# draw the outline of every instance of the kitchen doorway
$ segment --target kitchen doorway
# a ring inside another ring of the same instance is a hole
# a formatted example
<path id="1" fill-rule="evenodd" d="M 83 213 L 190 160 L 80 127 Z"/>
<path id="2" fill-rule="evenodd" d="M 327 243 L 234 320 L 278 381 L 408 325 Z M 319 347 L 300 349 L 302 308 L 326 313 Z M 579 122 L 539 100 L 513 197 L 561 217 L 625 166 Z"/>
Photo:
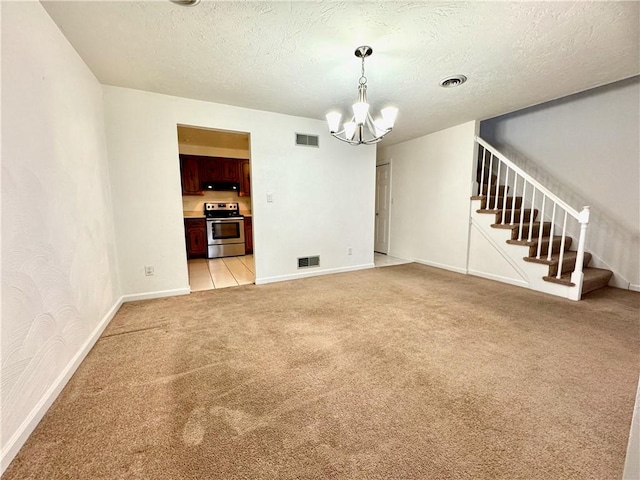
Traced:
<path id="1" fill-rule="evenodd" d="M 211 290 L 255 283 L 255 264 L 253 254 L 253 219 L 251 193 L 250 133 L 245 132 L 234 132 L 187 125 L 177 125 L 186 253 L 191 291 Z"/>

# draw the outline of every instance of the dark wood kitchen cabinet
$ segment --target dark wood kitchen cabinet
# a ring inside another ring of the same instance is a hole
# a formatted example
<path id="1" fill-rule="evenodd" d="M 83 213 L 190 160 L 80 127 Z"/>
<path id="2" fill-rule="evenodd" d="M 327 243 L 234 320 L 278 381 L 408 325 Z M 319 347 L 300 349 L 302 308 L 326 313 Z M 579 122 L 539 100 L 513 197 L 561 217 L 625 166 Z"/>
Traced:
<path id="1" fill-rule="evenodd" d="M 200 165 L 199 173 L 201 182 L 239 182 L 239 171 L 238 160 L 234 159 L 229 159 L 217 157 L 205 157 L 201 156 L 197 158 Z"/>
<path id="2" fill-rule="evenodd" d="M 198 160 L 194 156 L 180 155 L 180 169 L 181 175 L 182 195 L 203 195 L 201 184 Z"/>
<path id="3" fill-rule="evenodd" d="M 187 253 L 188 258 L 201 258 L 207 256 L 207 245 L 206 222 L 204 218 L 197 218 L 193 219 L 185 219 L 185 229 Z"/>
<path id="4" fill-rule="evenodd" d="M 250 160 L 241 160 L 239 164 L 240 184 L 240 189 L 239 196 L 251 196 L 250 173 Z"/>
<path id="5" fill-rule="evenodd" d="M 249 160 L 232 159 L 228 158 L 180 154 L 180 159 L 182 190 L 182 195 L 203 195 L 203 184 L 209 182 L 232 182 L 240 184 L 239 196 L 251 196 L 250 177 L 250 165 Z"/>
<path id="6" fill-rule="evenodd" d="M 230 182 L 239 182 L 239 168 L 237 159 L 222 159 L 218 162 L 221 164 L 221 181 Z"/>
<path id="7" fill-rule="evenodd" d="M 213 157 L 199 157 L 198 161 L 200 165 L 200 178 L 203 183 L 221 181 L 222 175 L 222 166 L 218 159 Z"/>
<path id="8" fill-rule="evenodd" d="M 245 245 L 245 254 L 252 254 L 253 252 L 252 221 L 252 217 L 248 216 L 244 216 L 244 223 Z"/>

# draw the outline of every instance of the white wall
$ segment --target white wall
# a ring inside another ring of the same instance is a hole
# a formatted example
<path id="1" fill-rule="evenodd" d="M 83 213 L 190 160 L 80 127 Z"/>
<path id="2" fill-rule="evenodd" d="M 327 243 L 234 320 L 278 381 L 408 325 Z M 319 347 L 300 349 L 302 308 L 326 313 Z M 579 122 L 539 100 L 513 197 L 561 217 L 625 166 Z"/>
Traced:
<path id="1" fill-rule="evenodd" d="M 104 90 L 107 133 L 119 256 L 119 266 L 124 292 L 130 295 L 147 295 L 153 292 L 183 293 L 188 287 L 176 128 L 178 124 L 251 133 L 251 152 L 254 247 L 257 283 L 293 278 L 302 274 L 345 270 L 373 266 L 375 148 L 366 146 L 352 147 L 330 137 L 324 122 L 320 121 L 126 89 L 106 86 Z M 320 148 L 295 147 L 295 132 L 320 135 Z M 321 255 L 320 269 L 297 270 L 297 256 Z M 144 277 L 144 265 L 155 266 L 155 277 Z M 266 203 L 266 193 L 273 193 L 273 203 Z M 353 247 L 353 255 L 347 256 L 347 247 Z"/>
<path id="2" fill-rule="evenodd" d="M 389 255 L 422 262 L 427 264 L 460 272 L 466 271 L 470 203 L 474 168 L 474 139 L 477 129 L 477 122 L 473 121 L 419 138 L 380 149 L 378 153 L 378 163 L 391 158 L 391 170 L 392 184 L 391 189 L 392 203 L 390 211 L 390 248 Z"/>
<path id="3" fill-rule="evenodd" d="M 481 135 L 576 209 L 589 204 L 592 213 L 586 248 L 603 262 L 600 266 L 609 267 L 619 276 L 616 286 L 631 285 L 640 288 L 640 76 L 482 122 Z M 576 240 L 578 232 L 572 232 Z"/>
<path id="4" fill-rule="evenodd" d="M 101 87 L 38 2 L 2 2 L 2 256 L 1 389 L 1 472 L 5 468 L 57 395 L 118 307 L 119 290 L 103 116 Z"/>

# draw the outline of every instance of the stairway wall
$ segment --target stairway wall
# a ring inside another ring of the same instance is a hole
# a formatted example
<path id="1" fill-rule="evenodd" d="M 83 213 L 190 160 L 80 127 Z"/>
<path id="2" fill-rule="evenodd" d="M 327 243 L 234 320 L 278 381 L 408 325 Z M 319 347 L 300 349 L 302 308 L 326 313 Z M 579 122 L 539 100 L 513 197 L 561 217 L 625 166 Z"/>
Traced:
<path id="1" fill-rule="evenodd" d="M 559 196 L 578 209 L 585 204 L 591 206 L 591 220 L 588 233 L 586 249 L 594 254 L 592 265 L 609 268 L 615 272 L 613 285 L 640 291 L 640 141 L 638 133 L 640 129 L 640 76 L 629 79 L 481 122 L 481 136 Z M 578 238 L 578 231 L 569 231 L 574 238 Z"/>
<path id="2" fill-rule="evenodd" d="M 466 273 L 469 226 L 469 197 L 472 193 L 472 185 L 475 171 L 474 138 L 478 130 L 478 122 L 472 121 L 415 139 L 379 149 L 377 153 L 378 163 L 391 161 L 390 255 L 460 272 Z"/>

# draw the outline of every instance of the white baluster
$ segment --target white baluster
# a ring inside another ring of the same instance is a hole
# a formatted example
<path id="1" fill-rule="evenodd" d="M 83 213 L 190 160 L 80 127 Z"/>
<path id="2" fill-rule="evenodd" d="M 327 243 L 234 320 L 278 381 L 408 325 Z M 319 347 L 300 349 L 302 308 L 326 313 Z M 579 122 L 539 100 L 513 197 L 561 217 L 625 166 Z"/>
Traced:
<path id="1" fill-rule="evenodd" d="M 518 237 L 518 241 L 522 241 L 522 233 L 524 220 L 525 208 L 524 210 L 525 205 L 526 193 L 526 187 L 527 183 L 525 178 L 523 180 L 522 202 L 520 209 L 520 220 Z"/>
<path id="2" fill-rule="evenodd" d="M 527 241 L 530 242 L 532 241 L 532 234 L 534 219 L 533 211 L 535 208 L 535 196 L 536 190 L 535 186 L 532 185 L 533 189 L 532 196 L 531 204 L 532 212 L 530 216 L 528 239 Z"/>
<path id="3" fill-rule="evenodd" d="M 490 161 L 488 175 L 488 180 L 486 196 L 485 203 L 485 209 L 490 209 L 490 204 L 489 206 L 492 179 L 493 165 L 493 153 L 490 153 Z"/>
<path id="4" fill-rule="evenodd" d="M 486 165 L 486 158 L 487 150 L 486 148 L 481 146 L 482 150 L 483 148 L 482 163 L 481 180 L 479 186 L 479 194 L 477 195 L 482 195 L 483 193 L 482 188 L 483 190 L 484 181 L 484 177 Z"/>
<path id="5" fill-rule="evenodd" d="M 554 201 L 552 214 L 551 223 L 551 229 L 549 239 L 548 251 L 547 260 L 551 261 L 552 252 L 553 238 L 554 234 L 555 220 L 556 207 L 557 205 L 555 201 Z"/>
<path id="6" fill-rule="evenodd" d="M 539 230 L 538 243 L 536 259 L 537 257 L 538 261 L 541 257 L 541 250 L 543 235 L 543 231 L 544 219 L 545 209 L 546 195 L 543 194 L 542 204 L 541 209 L 541 224 Z"/>
<path id="7" fill-rule="evenodd" d="M 562 266 L 564 255 L 564 250 L 566 235 L 567 212 L 565 209 L 562 232 L 562 236 L 560 249 L 559 260 L 558 268 L 556 278 L 559 279 L 561 278 Z"/>
<path id="8" fill-rule="evenodd" d="M 512 202 L 511 215 L 510 225 L 514 225 L 514 214 L 516 202 L 517 188 L 518 174 L 514 170 L 514 181 Z"/>
<path id="9" fill-rule="evenodd" d="M 494 210 L 498 210 L 498 196 L 499 192 L 498 191 L 500 183 L 500 171 L 502 162 L 498 159 L 498 165 L 496 177 L 496 193 L 494 201 Z"/>
<path id="10" fill-rule="evenodd" d="M 507 199 L 507 191 L 509 172 L 509 168 L 507 164 L 506 168 L 505 177 L 505 191 L 503 196 L 502 215 L 501 223 L 504 224 L 505 222 L 506 211 Z"/>

